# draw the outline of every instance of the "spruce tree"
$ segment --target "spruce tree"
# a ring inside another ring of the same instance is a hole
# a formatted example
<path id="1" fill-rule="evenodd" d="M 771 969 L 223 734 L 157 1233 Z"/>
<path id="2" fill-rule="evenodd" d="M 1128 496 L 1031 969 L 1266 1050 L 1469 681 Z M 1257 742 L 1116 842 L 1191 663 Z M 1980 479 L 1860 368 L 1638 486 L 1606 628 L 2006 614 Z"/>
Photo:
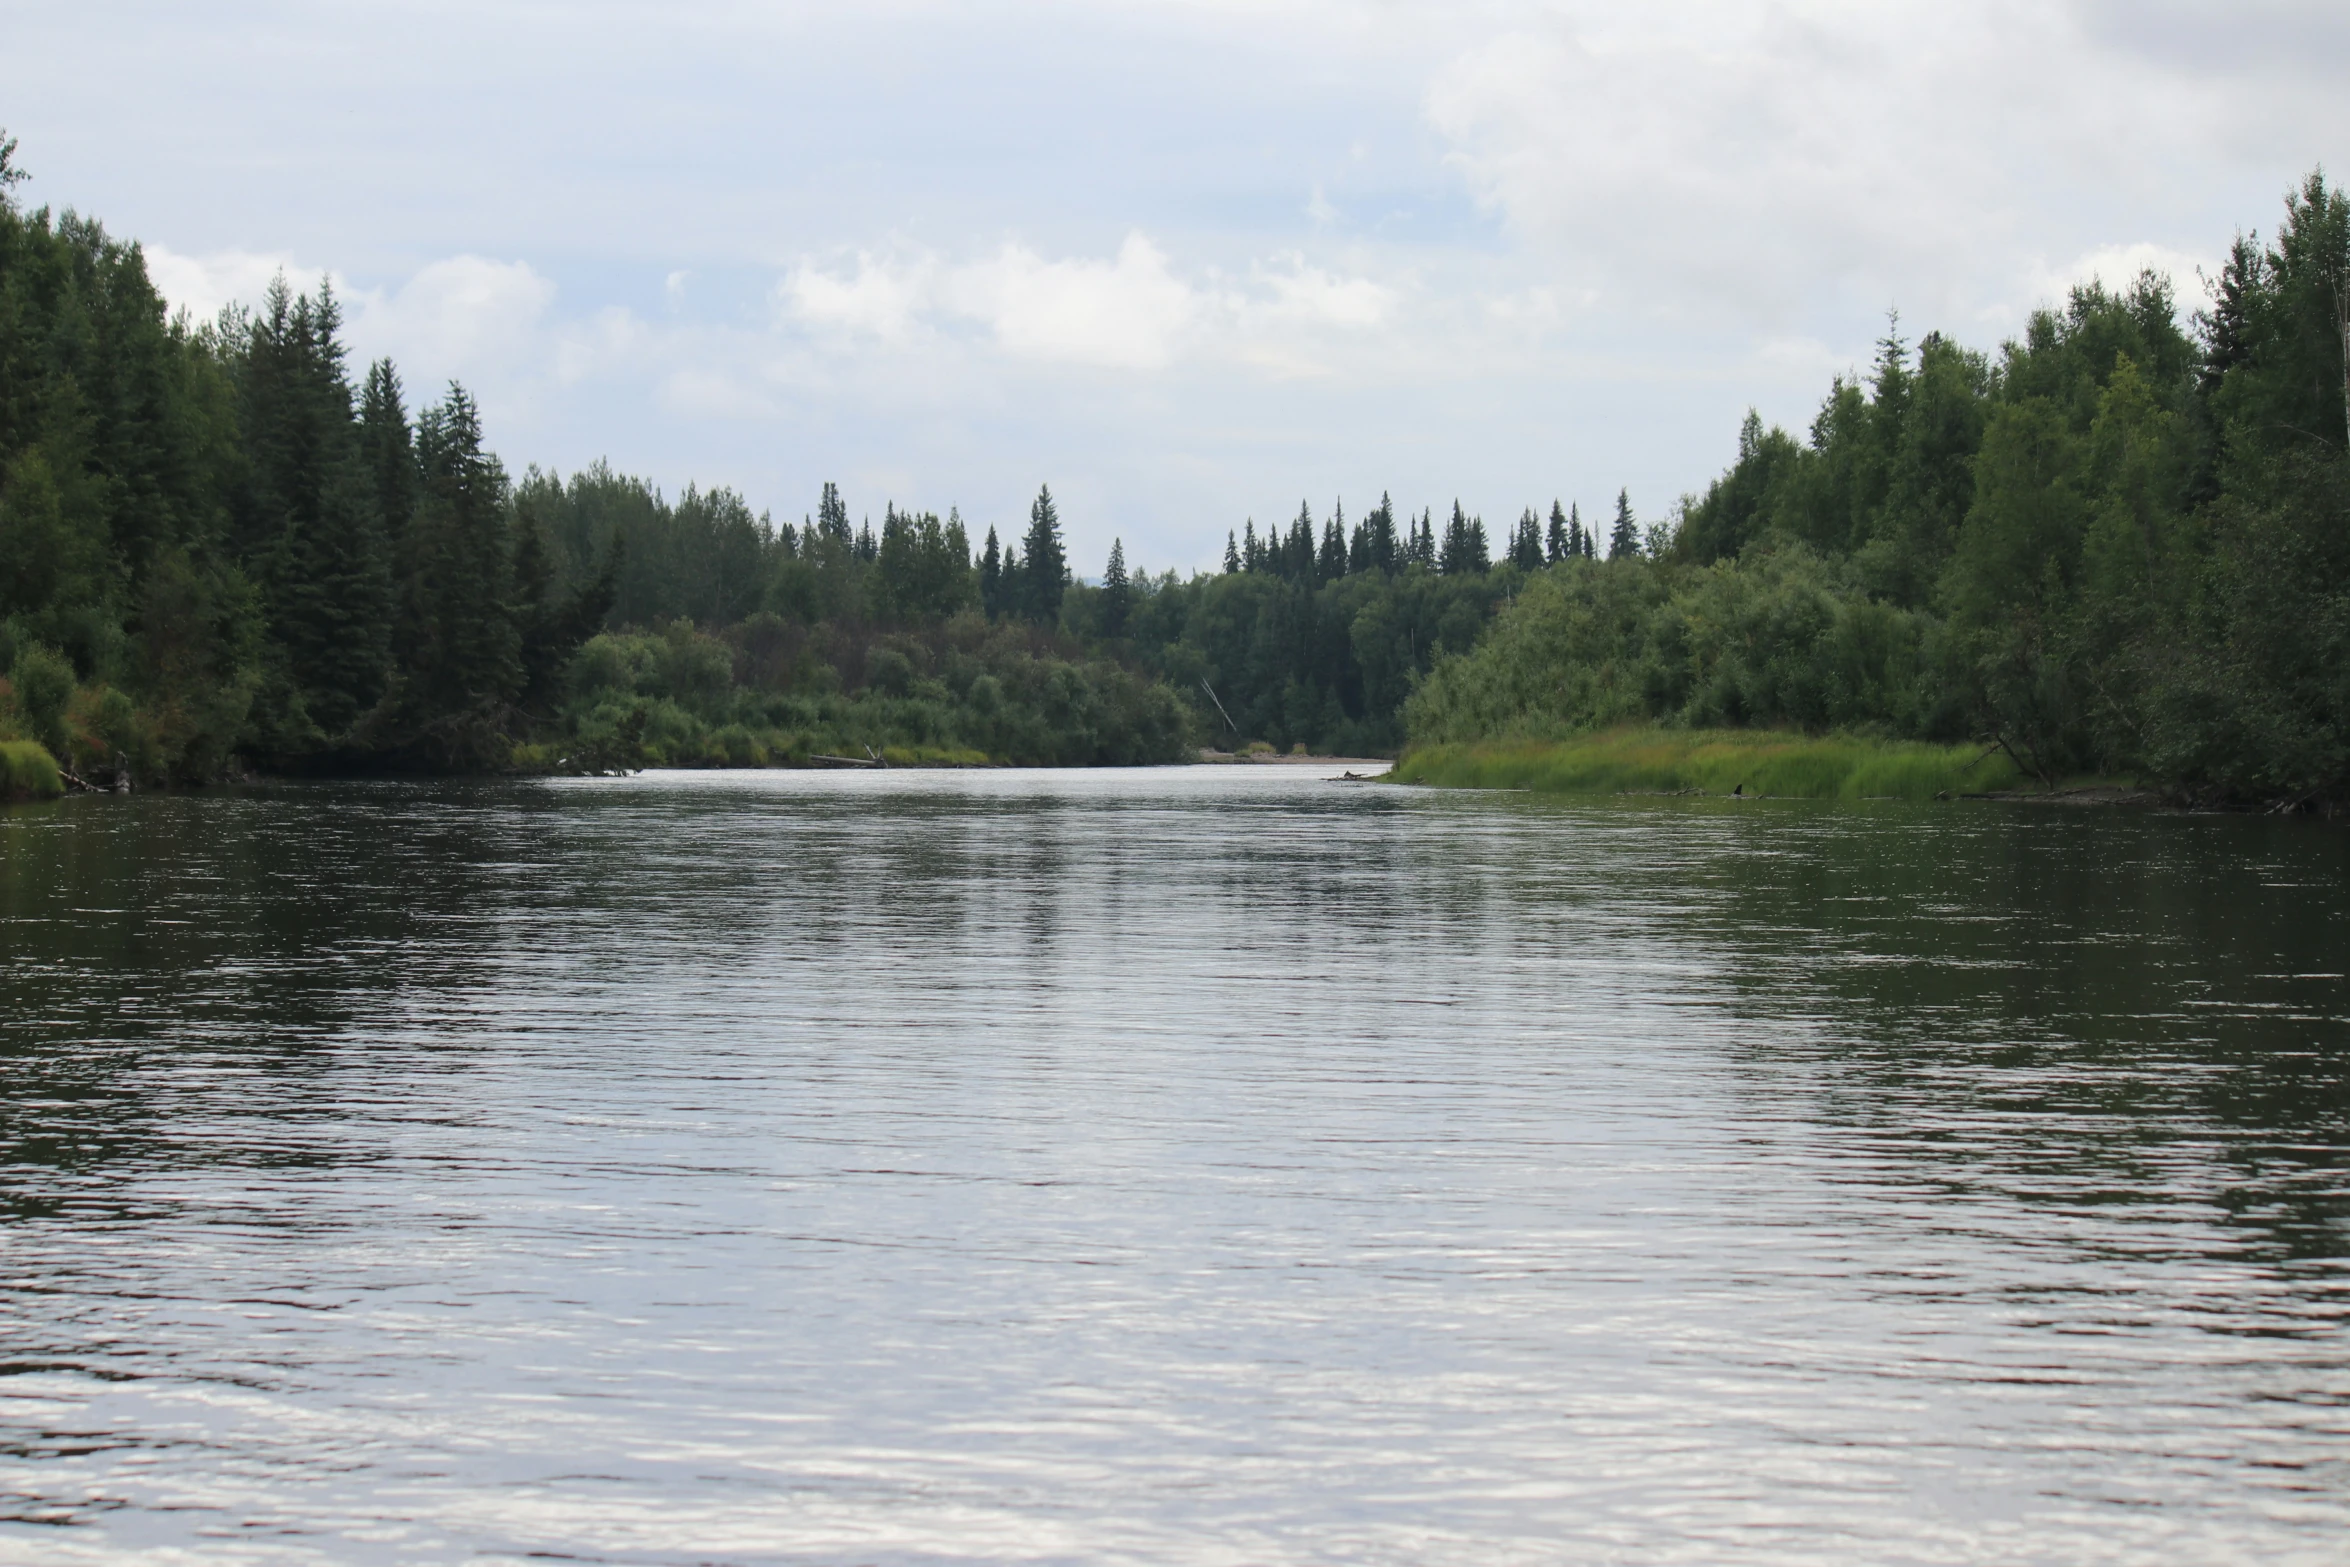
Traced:
<path id="1" fill-rule="evenodd" d="M 982 612 L 990 620 L 1001 619 L 1006 612 L 1003 559 L 996 530 L 990 525 L 979 565 L 979 590 Z"/>
<path id="2" fill-rule="evenodd" d="M 1555 564 L 1577 552 L 1568 530 L 1567 512 L 1556 498 L 1549 514 L 1545 544 L 1545 559 L 1547 564 Z"/>
<path id="3" fill-rule="evenodd" d="M 404 410 L 401 384 L 391 360 L 383 358 L 370 366 L 361 394 L 358 433 L 358 446 L 364 484 L 387 548 L 395 559 L 418 499 L 419 479 L 412 431 Z"/>
<path id="4" fill-rule="evenodd" d="M 1105 636 L 1115 638 L 1124 636 L 1133 605 L 1133 592 L 1128 576 L 1121 539 L 1114 539 L 1103 578 L 1101 598 L 1101 629 Z"/>
<path id="5" fill-rule="evenodd" d="M 506 731 L 524 676 L 515 603 L 513 542 L 507 516 L 505 473 L 483 446 L 478 407 L 463 387 L 453 382 L 444 401 L 422 413 L 416 434 L 422 497 L 404 544 L 397 649 L 405 687 L 382 737 L 392 748 L 421 762 L 462 769 L 503 765 Z"/>
<path id="6" fill-rule="evenodd" d="M 1438 569 L 1447 576 L 1482 574 L 1490 568 L 1488 541 L 1481 518 L 1470 519 L 1457 499 L 1454 503 L 1438 559 Z"/>
<path id="7" fill-rule="evenodd" d="M 1242 566 L 1235 533 L 1228 529 L 1227 544 L 1224 556 L 1223 569 L 1226 574 L 1235 574 L 1241 570 Z"/>
<path id="8" fill-rule="evenodd" d="M 1636 521 L 1628 500 L 1628 490 L 1620 490 L 1616 508 L 1615 518 L 1608 545 L 1608 559 L 1635 558 L 1640 552 L 1640 541 Z"/>
<path id="9" fill-rule="evenodd" d="M 816 521 L 817 528 L 825 536 L 844 546 L 850 546 L 853 541 L 849 515 L 834 482 L 826 481 L 823 486 Z"/>
<path id="10" fill-rule="evenodd" d="M 342 737 L 381 694 L 388 674 L 392 614 L 390 574 L 380 518 L 367 492 L 339 332 L 341 315 L 330 285 L 314 296 L 293 294 L 280 274 L 243 335 L 242 385 L 248 461 L 240 532 L 252 574 L 262 583 L 275 660 L 258 712 L 258 742 L 284 759 Z"/>
<path id="11" fill-rule="evenodd" d="M 1301 501 L 1301 511 L 1291 526 L 1284 544 L 1280 569 L 1285 578 L 1309 587 L 1313 585 L 1316 566 L 1316 535 L 1309 503 Z"/>
<path id="12" fill-rule="evenodd" d="M 551 531 L 539 505 L 517 498 L 512 521 L 515 544 L 515 604 L 522 676 L 519 703 L 527 717 L 540 724 L 552 720 L 561 701 L 566 668 L 583 643 L 601 629 L 617 598 L 619 574 L 625 552 L 624 535 L 614 530 L 594 573 L 566 592 L 557 584 Z"/>
<path id="13" fill-rule="evenodd" d="M 1342 503 L 1334 502 L 1333 514 L 1324 529 L 1317 569 L 1317 577 L 1324 582 L 1335 580 L 1347 574 L 1349 563 L 1349 555 L 1343 521 Z"/>
<path id="14" fill-rule="evenodd" d="M 1533 508 L 1529 507 L 1523 511 L 1512 537 L 1510 552 L 1510 561 L 1522 570 L 1530 572 L 1541 568 L 1545 561 L 1540 522 Z"/>
<path id="15" fill-rule="evenodd" d="M 1040 486 L 1039 494 L 1031 509 L 1031 523 L 1023 544 L 1023 577 L 1024 611 L 1028 619 L 1048 627 L 1056 624 L 1069 577 L 1057 513 L 1048 486 Z"/>
<path id="16" fill-rule="evenodd" d="M 1370 532 L 1366 551 L 1370 569 L 1391 574 L 1401 567 L 1403 551 L 1398 539 L 1390 496 L 1383 491 L 1381 504 L 1368 521 Z"/>

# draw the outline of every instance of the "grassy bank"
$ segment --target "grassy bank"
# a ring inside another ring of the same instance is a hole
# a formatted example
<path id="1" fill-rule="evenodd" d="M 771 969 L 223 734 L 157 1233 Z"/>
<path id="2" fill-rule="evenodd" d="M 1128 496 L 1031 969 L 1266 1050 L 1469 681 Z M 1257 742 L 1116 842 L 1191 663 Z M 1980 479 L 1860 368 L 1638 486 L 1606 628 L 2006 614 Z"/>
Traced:
<path id="1" fill-rule="evenodd" d="M 2003 753 L 1986 756 L 1981 745 L 1953 746 L 1755 730 L 1670 730 L 1643 728 L 1610 730 L 1561 741 L 1492 742 L 1417 746 L 1404 755 L 1393 773 L 1397 781 L 1454 787 L 1527 789 L 1557 793 L 1696 792 L 1822 799 L 1921 798 L 2019 787 L 2024 780 Z"/>
<path id="2" fill-rule="evenodd" d="M 0 740 L 0 802 L 55 798 L 64 792 L 58 765 L 44 747 L 31 741 Z"/>

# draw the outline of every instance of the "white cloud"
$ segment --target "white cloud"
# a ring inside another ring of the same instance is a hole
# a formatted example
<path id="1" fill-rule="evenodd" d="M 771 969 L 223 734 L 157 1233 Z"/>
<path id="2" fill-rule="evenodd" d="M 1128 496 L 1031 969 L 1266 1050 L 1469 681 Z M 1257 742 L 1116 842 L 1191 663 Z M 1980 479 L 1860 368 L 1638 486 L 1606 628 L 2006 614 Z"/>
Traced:
<path id="1" fill-rule="evenodd" d="M 643 359 L 655 344 L 654 334 L 645 323 L 624 307 L 607 306 L 586 322 L 567 323 L 557 331 L 552 368 L 553 377 L 562 384 L 576 384 L 610 368 Z"/>
<path id="2" fill-rule="evenodd" d="M 1299 361 L 1267 340 L 1311 331 L 1368 332 L 1382 327 L 1394 313 L 1399 289 L 1369 277 L 1333 272 L 1292 251 L 1250 268 L 1250 286 L 1233 285 L 1210 270 L 1187 278 L 1149 236 L 1130 233 L 1112 257 L 1048 259 L 1020 244 L 1007 244 L 991 255 L 955 263 L 927 255 L 899 261 L 860 253 L 852 270 L 830 271 L 805 261 L 787 274 L 777 289 L 786 319 L 822 333 L 860 336 L 904 346 L 926 331 L 975 327 L 996 347 L 1016 360 L 1143 372 L 1163 370 L 1181 358 L 1220 358 L 1277 366 L 1281 374 L 1294 374 Z"/>
<path id="3" fill-rule="evenodd" d="M 1577 2 L 1525 14 L 1504 33 L 1461 47 L 1432 78 L 1424 109 L 1471 189 L 1534 260 L 1599 291 L 1613 309 L 1775 330 L 1826 300 L 1902 302 L 1920 316 L 1975 309 L 2040 283 L 2050 236 L 2073 233 L 2094 244 L 2108 213 L 2160 203 L 2160 171 L 2195 168 L 2220 117 L 2212 92 L 2154 59 L 2094 44 L 2065 7 L 2003 0 L 1958 8 L 1840 0 L 1634 8 Z"/>
<path id="4" fill-rule="evenodd" d="M 2172 247 L 2146 242 L 2102 246 L 2083 255 L 2067 266 L 2042 271 L 2037 303 L 2060 303 L 2074 286 L 2095 282 L 2112 291 L 2126 290 L 2142 273 L 2151 272 L 2168 279 L 2182 311 L 2200 310 L 2211 302 L 2202 277 L 2218 267 L 2219 256 L 2194 256 Z"/>
<path id="5" fill-rule="evenodd" d="M 1008 245 L 990 261 L 957 271 L 949 295 L 964 313 L 986 320 L 1002 346 L 1022 356 L 1109 368 L 1154 369 L 1167 365 L 1201 312 L 1201 301 L 1189 284 L 1173 275 L 1162 252 L 1139 233 L 1128 235 L 1113 261 L 1078 259 L 1047 262 L 1021 246 Z"/>
<path id="6" fill-rule="evenodd" d="M 351 337 L 374 354 L 386 353 L 434 379 L 459 378 L 509 370 L 531 358 L 542 348 L 542 321 L 555 297 L 555 286 L 524 261 L 503 262 L 472 255 L 460 255 L 426 264 L 393 294 L 369 296 L 353 315 Z"/>
<path id="7" fill-rule="evenodd" d="M 260 301 L 272 279 L 282 273 L 296 292 L 315 290 L 327 275 L 322 269 L 302 267 L 287 257 L 243 251 L 224 251 L 199 256 L 180 253 L 160 245 L 149 244 L 142 247 L 150 280 L 173 311 L 184 309 L 198 322 L 214 319 L 223 307 L 233 303 L 250 306 Z"/>
<path id="8" fill-rule="evenodd" d="M 1257 276 L 1272 294 L 1270 314 L 1273 318 L 1301 325 L 1366 331 L 1385 325 L 1394 313 L 1399 291 L 1365 276 L 1342 276 L 1309 264 L 1301 253 L 1292 252 L 1280 258 L 1281 270 L 1260 269 Z"/>
<path id="9" fill-rule="evenodd" d="M 295 255 L 339 268 L 355 360 L 392 353 L 421 397 L 455 374 L 480 393 L 502 450 L 572 464 L 601 454 L 667 481 L 767 473 L 779 508 L 825 479 L 900 474 L 927 495 L 1015 519 L 1039 476 L 1117 507 L 1138 558 L 1147 507 L 1176 542 L 1291 493 L 1378 484 L 1503 515 L 1536 493 L 1666 495 L 1697 486 L 1727 458 L 1743 407 L 1800 423 L 1834 371 L 1865 360 L 1888 307 L 1987 347 L 2084 276 L 2120 283 L 2151 262 L 2195 305 L 2194 258 L 2215 259 L 2236 227 L 2270 229 L 2287 185 L 2350 138 L 2350 100 L 2336 87 L 2350 13 L 2312 0 L 1980 0 L 1961 7 L 1891 0 L 1184 0 L 974 7 L 915 0 L 858 8 L 625 0 L 627 24 L 557 30 L 522 0 L 473 0 L 459 51 L 403 8 L 140 5 L 145 50 L 115 54 L 119 92 L 92 97 L 75 70 L 110 41 L 105 7 L 34 7 L 0 64 L 39 199 L 99 212 L 121 233 L 176 239 L 148 255 L 166 295 L 203 316 L 261 289 Z M 440 112 L 452 58 L 497 90 L 481 115 Z"/>
<path id="10" fill-rule="evenodd" d="M 933 268 L 925 262 L 902 266 L 861 253 L 853 276 L 841 277 L 804 262 L 785 278 L 780 290 L 787 310 L 803 322 L 824 329 L 875 336 L 891 342 L 904 340 L 914 328 L 917 315 L 931 304 Z"/>

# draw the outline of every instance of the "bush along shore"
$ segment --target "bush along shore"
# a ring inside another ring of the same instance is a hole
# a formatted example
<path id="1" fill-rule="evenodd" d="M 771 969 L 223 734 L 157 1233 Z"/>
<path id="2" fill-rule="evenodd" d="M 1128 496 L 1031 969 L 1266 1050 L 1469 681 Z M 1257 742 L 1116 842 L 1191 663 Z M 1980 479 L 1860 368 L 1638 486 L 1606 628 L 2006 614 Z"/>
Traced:
<path id="1" fill-rule="evenodd" d="M 57 763 L 45 747 L 29 741 L 0 740 L 0 804 L 52 798 L 64 793 L 64 785 Z"/>
<path id="2" fill-rule="evenodd" d="M 1531 577 L 1472 650 L 1443 658 L 1409 698 L 1410 776 L 1507 779 L 1624 777 L 1735 784 L 1706 759 L 1726 728 L 1879 735 L 1973 757 L 1991 749 L 2044 791 L 2081 775 L 2134 778 L 2178 801 L 2337 812 L 2350 806 L 2350 316 L 2350 199 L 2313 173 L 2291 196 L 2271 242 L 2239 236 L 2216 280 L 2210 309 L 2182 323 L 2165 280 L 2147 274 L 2119 293 L 2091 284 L 2031 318 L 2022 336 L 1988 356 L 1931 333 L 1915 349 L 1889 331 L 1868 376 L 1836 382 L 1803 440 L 1748 417 L 1732 468 L 1662 526 L 1640 530 L 1621 504 L 1608 559 L 1564 561 Z M 1853 740 L 1813 740 L 1821 775 L 1795 793 L 1876 789 L 1859 751 L 1881 750 L 1885 776 L 1939 766 Z M 1629 761 L 1648 742 L 1590 737 L 1626 724 L 1691 731 L 1674 760 Z M 1830 790 L 1828 757 L 1856 754 Z"/>
<path id="3" fill-rule="evenodd" d="M 1529 740 L 1429 745 L 1408 750 L 1395 769 L 1396 781 L 1454 787 L 1515 789 L 1563 793 L 1708 794 L 1841 800 L 1882 798 L 1920 800 L 2013 791 L 2030 783 L 2010 759 L 1994 748 L 1754 730 L 1668 730 L 1644 727 L 1612 730 L 1555 741 Z"/>

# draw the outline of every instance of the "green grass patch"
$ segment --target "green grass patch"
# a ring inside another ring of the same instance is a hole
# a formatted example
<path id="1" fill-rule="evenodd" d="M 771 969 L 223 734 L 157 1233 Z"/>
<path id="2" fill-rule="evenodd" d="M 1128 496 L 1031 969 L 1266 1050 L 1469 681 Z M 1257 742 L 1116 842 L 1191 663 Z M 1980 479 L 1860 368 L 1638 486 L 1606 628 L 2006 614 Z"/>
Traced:
<path id="1" fill-rule="evenodd" d="M 63 794 L 64 788 L 57 762 L 45 748 L 35 742 L 0 740 L 0 802 L 55 798 Z"/>
<path id="2" fill-rule="evenodd" d="M 1451 787 L 1523 789 L 1559 793 L 1702 793 L 1818 799 L 1919 798 L 2020 787 L 2026 782 L 2003 752 L 1986 755 L 1982 745 L 1953 746 L 1771 731 L 1616 729 L 1560 741 L 1487 742 L 1414 747 L 1398 762 L 1393 775 L 1397 781 Z"/>

